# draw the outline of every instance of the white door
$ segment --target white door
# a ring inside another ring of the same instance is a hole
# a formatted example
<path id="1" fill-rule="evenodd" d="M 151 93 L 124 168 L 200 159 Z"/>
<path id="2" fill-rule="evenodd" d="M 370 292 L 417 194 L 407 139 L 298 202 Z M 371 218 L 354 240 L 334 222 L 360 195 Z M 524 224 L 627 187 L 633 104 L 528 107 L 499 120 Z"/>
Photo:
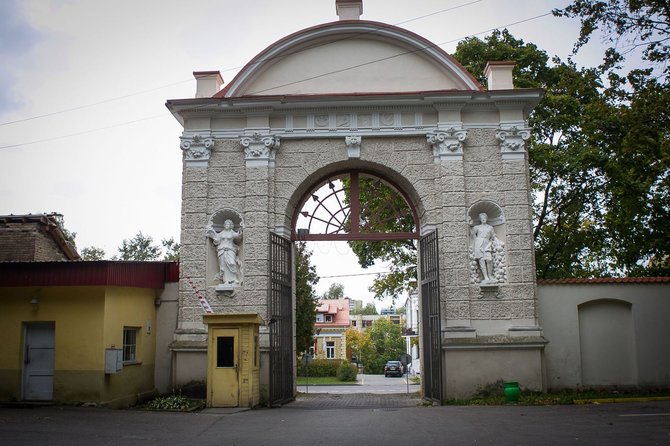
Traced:
<path id="1" fill-rule="evenodd" d="M 51 322 L 47 323 L 34 323 L 26 324 L 25 328 L 24 349 L 23 394 L 24 400 L 38 400 L 43 401 L 52 400 L 53 396 L 54 352 L 55 325 Z"/>

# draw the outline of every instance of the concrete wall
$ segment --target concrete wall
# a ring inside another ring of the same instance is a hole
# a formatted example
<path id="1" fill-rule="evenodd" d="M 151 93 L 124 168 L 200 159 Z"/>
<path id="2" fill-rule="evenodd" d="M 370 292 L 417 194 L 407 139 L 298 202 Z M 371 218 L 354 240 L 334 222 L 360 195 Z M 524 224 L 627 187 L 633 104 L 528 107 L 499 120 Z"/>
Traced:
<path id="1" fill-rule="evenodd" d="M 545 284 L 538 286 L 538 301 L 540 321 L 546 338 L 549 342 L 545 348 L 547 384 L 550 389 L 619 385 L 631 385 L 647 387 L 670 386 L 670 323 L 670 284 L 636 283 L 604 284 Z"/>

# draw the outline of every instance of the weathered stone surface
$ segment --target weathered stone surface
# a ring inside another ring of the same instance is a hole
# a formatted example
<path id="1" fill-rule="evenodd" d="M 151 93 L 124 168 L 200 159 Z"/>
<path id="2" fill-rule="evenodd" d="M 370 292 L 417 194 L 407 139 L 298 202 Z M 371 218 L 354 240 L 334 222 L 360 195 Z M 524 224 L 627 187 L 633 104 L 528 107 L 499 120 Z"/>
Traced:
<path id="1" fill-rule="evenodd" d="M 476 319 L 481 320 L 492 319 L 491 314 L 492 316 L 491 309 L 491 302 L 487 301 L 471 301 L 470 304 L 471 312 L 471 316 L 470 314 L 471 319 Z"/>
<path id="2" fill-rule="evenodd" d="M 443 304 L 442 310 L 443 318 L 450 319 L 458 319 L 460 320 L 469 318 L 470 308 L 469 302 L 465 301 L 448 301 Z"/>

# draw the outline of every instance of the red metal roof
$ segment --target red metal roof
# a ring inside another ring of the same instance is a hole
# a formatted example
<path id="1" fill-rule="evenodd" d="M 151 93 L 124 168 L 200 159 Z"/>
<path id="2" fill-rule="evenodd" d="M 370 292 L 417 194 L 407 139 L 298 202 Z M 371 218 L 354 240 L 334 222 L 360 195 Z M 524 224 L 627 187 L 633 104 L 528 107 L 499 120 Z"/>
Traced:
<path id="1" fill-rule="evenodd" d="M 616 284 L 620 283 L 629 284 L 652 283 L 670 283 L 670 277 L 600 277 L 598 278 L 570 278 L 548 279 L 541 279 L 537 281 L 538 285 L 578 284 Z"/>
<path id="2" fill-rule="evenodd" d="M 115 286 L 162 289 L 166 283 L 179 281 L 179 262 L 93 261 L 84 261 L 82 262 L 14 262 L 0 263 L 0 286 Z"/>

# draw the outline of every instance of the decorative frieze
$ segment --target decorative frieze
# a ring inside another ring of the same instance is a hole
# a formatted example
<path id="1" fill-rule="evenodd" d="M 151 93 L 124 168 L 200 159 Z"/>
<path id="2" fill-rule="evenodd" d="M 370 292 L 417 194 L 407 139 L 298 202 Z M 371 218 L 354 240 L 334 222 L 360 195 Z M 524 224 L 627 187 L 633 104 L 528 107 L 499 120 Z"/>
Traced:
<path id="1" fill-rule="evenodd" d="M 433 146 L 433 155 L 435 163 L 442 161 L 454 161 L 463 159 L 463 142 L 467 136 L 468 130 L 451 127 L 450 129 L 434 131 L 427 133 L 427 142 Z"/>
<path id="2" fill-rule="evenodd" d="M 254 133 L 253 135 L 241 138 L 240 143 L 244 148 L 246 165 L 248 167 L 263 167 L 274 166 L 275 161 L 276 151 L 280 146 L 280 137 L 272 135 L 262 135 L 259 133 Z"/>
<path id="3" fill-rule="evenodd" d="M 195 134 L 196 135 L 182 136 L 180 138 L 180 147 L 183 152 L 186 165 L 190 167 L 207 167 L 214 141 L 212 138 Z"/>
<path id="4" fill-rule="evenodd" d="M 525 155 L 525 145 L 524 141 L 528 140 L 530 136 L 530 129 L 513 125 L 512 126 L 502 127 L 496 131 L 496 137 L 500 142 L 500 147 L 503 160 L 508 160 L 523 159 Z"/>
<path id="5" fill-rule="evenodd" d="M 345 143 L 347 150 L 347 155 L 348 159 L 356 159 L 360 158 L 360 153 L 362 138 L 361 136 L 345 136 Z"/>

